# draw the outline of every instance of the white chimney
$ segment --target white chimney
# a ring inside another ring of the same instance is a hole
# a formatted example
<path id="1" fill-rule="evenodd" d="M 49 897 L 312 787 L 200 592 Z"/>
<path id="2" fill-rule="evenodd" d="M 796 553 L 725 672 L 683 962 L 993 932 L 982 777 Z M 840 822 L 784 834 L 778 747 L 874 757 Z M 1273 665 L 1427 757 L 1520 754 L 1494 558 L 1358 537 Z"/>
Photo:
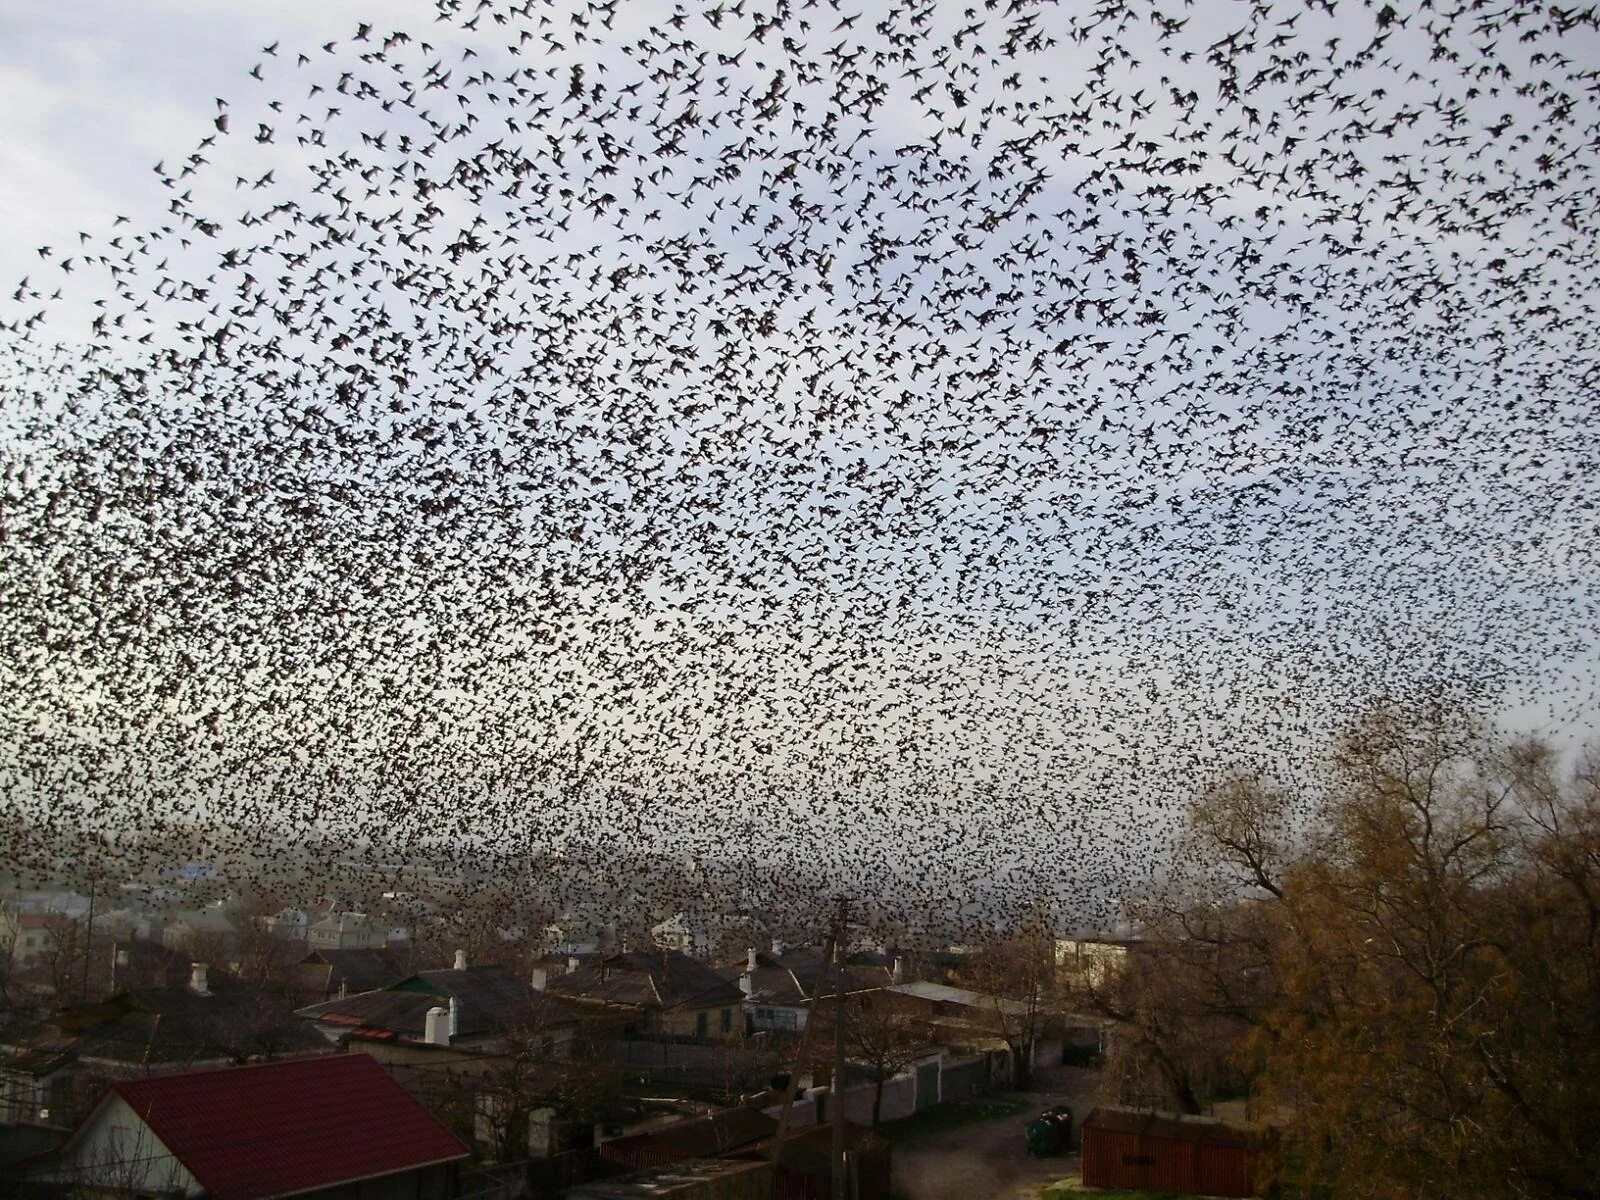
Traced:
<path id="1" fill-rule="evenodd" d="M 548 973 L 546 968 L 541 965 L 532 969 L 530 983 L 533 990 L 542 991 L 546 989 L 548 981 Z"/>
<path id="2" fill-rule="evenodd" d="M 208 968 L 207 964 L 195 962 L 191 964 L 190 990 L 200 995 L 209 995 L 208 984 Z"/>
<path id="3" fill-rule="evenodd" d="M 457 999 L 451 995 L 448 1008 L 448 1025 L 449 1033 L 452 1038 L 459 1034 L 459 1011 Z"/>
<path id="4" fill-rule="evenodd" d="M 455 951 L 454 964 L 454 969 L 460 971 L 468 970 L 468 963 L 466 953 L 462 948 Z"/>
<path id="5" fill-rule="evenodd" d="M 754 983 L 752 974 L 748 971 L 739 976 L 738 985 L 743 993 L 747 996 L 752 995 Z"/>
<path id="6" fill-rule="evenodd" d="M 567 974 L 575 973 L 580 968 L 580 962 L 578 958 L 574 956 L 569 956 L 567 960 Z"/>
<path id="7" fill-rule="evenodd" d="M 448 1029 L 449 1013 L 445 1008 L 436 1006 L 427 1011 L 425 1022 L 425 1039 L 428 1044 L 447 1046 L 450 1040 Z"/>
<path id="8" fill-rule="evenodd" d="M 771 952 L 774 957 L 781 956 L 786 950 L 785 944 L 782 940 L 774 939 L 771 943 Z"/>
<path id="9" fill-rule="evenodd" d="M 756 948 L 750 947 L 747 952 L 746 972 L 753 972 L 758 969 L 758 958 Z"/>
<path id="10" fill-rule="evenodd" d="M 891 977 L 894 984 L 899 984 L 904 982 L 904 962 L 902 957 L 896 956 L 893 961 Z"/>

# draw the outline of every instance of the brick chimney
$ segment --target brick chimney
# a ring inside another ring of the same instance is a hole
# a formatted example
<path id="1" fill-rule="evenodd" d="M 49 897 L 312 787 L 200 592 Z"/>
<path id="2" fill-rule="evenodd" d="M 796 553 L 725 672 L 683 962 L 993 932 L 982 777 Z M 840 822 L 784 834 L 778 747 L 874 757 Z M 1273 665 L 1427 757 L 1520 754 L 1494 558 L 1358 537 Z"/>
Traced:
<path id="1" fill-rule="evenodd" d="M 208 987 L 208 968 L 207 964 L 195 962 L 191 964 L 191 973 L 189 985 L 190 990 L 199 995 L 210 995 Z"/>

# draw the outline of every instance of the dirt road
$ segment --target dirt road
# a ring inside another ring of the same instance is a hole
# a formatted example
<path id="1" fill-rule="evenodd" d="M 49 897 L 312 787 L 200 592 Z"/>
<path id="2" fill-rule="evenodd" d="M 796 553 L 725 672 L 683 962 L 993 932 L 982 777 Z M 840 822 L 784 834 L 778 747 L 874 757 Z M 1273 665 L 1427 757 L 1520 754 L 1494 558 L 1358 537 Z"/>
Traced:
<path id="1" fill-rule="evenodd" d="M 895 1191 L 911 1200 L 1036 1200 L 1042 1185 L 1078 1170 L 1077 1154 L 1041 1159 L 1026 1154 L 1026 1125 L 1048 1107 L 1068 1103 L 1079 1120 L 1091 1109 L 1098 1079 L 1093 1072 L 1065 1072 L 1057 1073 L 1047 1084 L 1052 1090 L 1010 1094 L 1027 1102 L 1027 1107 L 1018 1114 L 894 1141 L 893 1174 Z"/>

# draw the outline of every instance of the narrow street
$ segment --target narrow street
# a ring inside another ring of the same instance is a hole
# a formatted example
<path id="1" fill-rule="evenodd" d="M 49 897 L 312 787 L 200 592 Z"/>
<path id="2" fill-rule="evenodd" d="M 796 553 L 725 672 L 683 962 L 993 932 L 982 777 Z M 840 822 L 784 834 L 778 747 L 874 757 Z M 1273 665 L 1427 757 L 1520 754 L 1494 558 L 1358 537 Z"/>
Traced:
<path id="1" fill-rule="evenodd" d="M 1096 1072 L 1061 1068 L 1038 1085 L 1046 1090 L 997 1094 L 996 1098 L 1025 1100 L 1027 1107 L 1017 1114 L 895 1139 L 893 1154 L 894 1189 L 908 1200 L 1037 1200 L 1041 1186 L 1078 1170 L 1077 1153 L 1040 1159 L 1026 1153 L 1026 1126 L 1045 1109 L 1062 1104 L 1071 1105 L 1076 1122 L 1092 1109 L 1099 1078 Z"/>

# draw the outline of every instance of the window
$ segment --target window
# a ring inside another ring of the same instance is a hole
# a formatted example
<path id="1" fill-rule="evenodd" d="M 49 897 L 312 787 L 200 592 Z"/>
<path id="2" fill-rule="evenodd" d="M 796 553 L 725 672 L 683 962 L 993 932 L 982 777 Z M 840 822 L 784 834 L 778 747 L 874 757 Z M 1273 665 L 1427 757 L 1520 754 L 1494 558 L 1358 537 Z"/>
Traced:
<path id="1" fill-rule="evenodd" d="M 724 1007 L 721 1011 L 721 1032 L 726 1035 L 732 1031 L 732 1009 Z"/>
<path id="2" fill-rule="evenodd" d="M 696 1036 L 704 1038 L 708 1035 L 708 1012 L 702 1011 L 696 1015 Z"/>

